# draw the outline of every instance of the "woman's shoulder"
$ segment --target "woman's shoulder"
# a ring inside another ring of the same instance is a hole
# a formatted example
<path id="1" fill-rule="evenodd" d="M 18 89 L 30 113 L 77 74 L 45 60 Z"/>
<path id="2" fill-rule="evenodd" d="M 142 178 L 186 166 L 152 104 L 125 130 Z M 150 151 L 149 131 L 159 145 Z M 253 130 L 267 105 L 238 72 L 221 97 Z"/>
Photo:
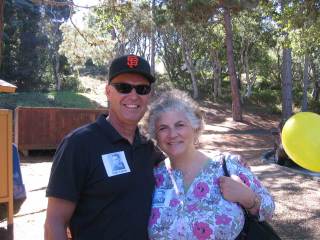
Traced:
<path id="1" fill-rule="evenodd" d="M 154 173 L 160 173 L 160 172 L 162 173 L 167 171 L 166 164 L 166 160 L 168 159 L 166 159 L 162 161 L 157 164 L 154 168 Z"/>
<path id="2" fill-rule="evenodd" d="M 224 152 L 208 150 L 199 150 L 205 155 L 206 155 L 209 160 L 213 162 L 218 162 L 222 163 L 222 160 L 225 159 L 227 161 L 237 160 L 236 161 L 241 157 L 239 155 L 230 153 L 231 152 Z"/>
<path id="3" fill-rule="evenodd" d="M 235 167 L 240 165 L 245 166 L 245 164 L 243 164 L 243 161 L 240 155 L 235 154 L 228 152 L 224 152 L 205 150 L 200 150 L 201 152 L 207 156 L 209 164 L 207 165 L 217 167 L 221 167 L 223 163 L 223 160 L 225 160 L 227 167 L 229 166 L 233 166 Z"/>

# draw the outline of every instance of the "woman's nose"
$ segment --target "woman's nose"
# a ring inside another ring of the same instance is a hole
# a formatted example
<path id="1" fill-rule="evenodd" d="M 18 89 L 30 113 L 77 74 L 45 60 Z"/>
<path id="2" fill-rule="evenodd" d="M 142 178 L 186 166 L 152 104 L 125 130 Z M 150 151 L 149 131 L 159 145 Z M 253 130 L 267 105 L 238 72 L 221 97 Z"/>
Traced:
<path id="1" fill-rule="evenodd" d="M 172 138 L 176 137 L 178 135 L 176 129 L 175 128 L 171 128 L 169 131 L 169 136 Z"/>

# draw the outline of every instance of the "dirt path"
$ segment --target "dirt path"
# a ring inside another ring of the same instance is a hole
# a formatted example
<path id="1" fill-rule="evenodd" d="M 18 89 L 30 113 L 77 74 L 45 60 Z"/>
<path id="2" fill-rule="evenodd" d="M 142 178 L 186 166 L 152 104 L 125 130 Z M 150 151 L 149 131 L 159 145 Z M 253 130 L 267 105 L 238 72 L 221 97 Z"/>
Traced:
<path id="1" fill-rule="evenodd" d="M 230 109 L 228 106 L 217 105 L 210 103 L 204 103 L 203 109 L 206 113 L 207 124 L 203 135 L 201 139 L 201 146 L 205 149 L 219 151 L 227 151 L 240 154 L 247 160 L 253 171 L 270 191 L 274 197 L 276 202 L 276 211 L 272 223 L 282 238 L 290 240 L 313 239 L 320 239 L 320 178 L 307 176 L 287 168 L 272 164 L 263 163 L 261 160 L 261 154 L 273 147 L 273 138 L 270 133 L 271 129 L 276 127 L 278 120 L 276 116 L 245 114 L 243 123 L 236 123 L 232 121 Z M 51 164 L 51 156 L 38 156 L 29 158 L 21 157 L 22 162 L 21 165 L 23 178 L 27 191 L 27 198 L 16 211 L 14 221 L 14 240 L 32 240 L 43 239 L 43 227 L 46 206 L 45 189 L 48 181 Z M 0 222 L 0 240 L 10 239 L 5 229 L 6 222 L 1 217 Z M 101 96 L 99 99 L 106 101 Z"/>
<path id="2" fill-rule="evenodd" d="M 225 151 L 241 154 L 250 165 L 252 170 L 269 190 L 274 197 L 276 204 L 276 209 L 272 224 L 282 238 L 287 240 L 320 239 L 320 178 L 308 176 L 289 168 L 280 166 L 275 164 L 265 163 L 261 161 L 261 155 L 268 150 L 273 148 L 273 137 L 270 131 L 277 126 L 278 118 L 274 116 L 269 116 L 248 114 L 244 114 L 244 123 L 236 123 L 231 120 L 231 113 L 218 107 L 212 106 L 205 108 L 208 124 L 202 138 L 203 142 L 203 148 L 212 150 Z"/>

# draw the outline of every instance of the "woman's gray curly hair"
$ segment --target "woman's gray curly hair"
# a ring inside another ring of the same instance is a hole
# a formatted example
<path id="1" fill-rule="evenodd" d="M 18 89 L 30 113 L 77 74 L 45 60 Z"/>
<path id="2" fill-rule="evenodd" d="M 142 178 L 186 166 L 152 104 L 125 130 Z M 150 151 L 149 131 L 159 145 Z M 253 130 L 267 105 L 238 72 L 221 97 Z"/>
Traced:
<path id="1" fill-rule="evenodd" d="M 147 129 L 149 138 L 155 139 L 156 135 L 156 122 L 162 113 L 173 111 L 178 111 L 185 115 L 198 137 L 203 129 L 204 125 L 203 115 L 198 104 L 185 92 L 181 91 L 177 89 L 172 90 L 163 92 L 150 106 L 147 115 L 146 121 L 147 125 Z"/>

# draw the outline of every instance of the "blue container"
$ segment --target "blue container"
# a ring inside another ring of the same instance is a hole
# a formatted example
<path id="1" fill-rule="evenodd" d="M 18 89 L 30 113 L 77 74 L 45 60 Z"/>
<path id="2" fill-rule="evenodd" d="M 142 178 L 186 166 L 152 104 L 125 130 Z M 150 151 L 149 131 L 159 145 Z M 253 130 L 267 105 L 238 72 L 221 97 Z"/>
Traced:
<path id="1" fill-rule="evenodd" d="M 22 199 L 26 198 L 26 192 L 25 187 L 23 183 L 21 171 L 20 166 L 20 160 L 17 146 L 14 144 L 12 144 L 13 148 L 13 190 L 13 198 L 16 199 Z"/>

